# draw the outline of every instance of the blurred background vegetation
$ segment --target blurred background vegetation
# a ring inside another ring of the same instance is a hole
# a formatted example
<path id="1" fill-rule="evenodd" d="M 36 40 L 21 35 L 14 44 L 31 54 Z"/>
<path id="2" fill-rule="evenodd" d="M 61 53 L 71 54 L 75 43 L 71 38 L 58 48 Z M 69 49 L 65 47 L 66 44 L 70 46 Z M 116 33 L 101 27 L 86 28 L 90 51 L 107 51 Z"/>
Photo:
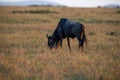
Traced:
<path id="1" fill-rule="evenodd" d="M 17 6 L 19 7 L 0 7 L 0 80 L 119 80 L 120 78 L 120 57 L 119 53 L 120 45 L 120 12 L 119 8 L 114 9 L 100 8 L 78 8 L 56 7 L 21 7 Z M 63 47 L 56 50 L 55 49 L 51 50 L 47 47 L 47 42 L 46 33 L 48 33 L 52 34 L 56 27 L 61 17 L 69 18 L 68 19 L 82 23 L 86 26 L 85 31 L 87 36 L 88 44 L 89 45 L 85 45 L 84 51 L 80 52 L 78 49 L 78 43 L 77 39 L 70 39 L 72 49 L 72 53 L 70 53 L 67 44 L 67 40 L 63 40 Z"/>

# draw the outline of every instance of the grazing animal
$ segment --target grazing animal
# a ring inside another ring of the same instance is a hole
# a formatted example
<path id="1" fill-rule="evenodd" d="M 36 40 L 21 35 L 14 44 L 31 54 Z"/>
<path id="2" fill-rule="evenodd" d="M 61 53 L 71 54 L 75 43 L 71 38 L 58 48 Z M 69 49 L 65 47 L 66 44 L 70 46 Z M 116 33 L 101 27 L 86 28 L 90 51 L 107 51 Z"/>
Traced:
<path id="1" fill-rule="evenodd" d="M 64 38 L 67 38 L 69 50 L 71 51 L 70 42 L 69 38 L 75 38 L 76 37 L 78 39 L 79 43 L 79 50 L 81 46 L 81 51 L 83 51 L 83 46 L 85 41 L 86 43 L 86 39 L 85 30 L 84 31 L 85 27 L 82 23 L 81 25 L 81 23 L 72 21 L 65 18 L 61 18 L 61 20 L 59 22 L 57 27 L 52 35 L 53 36 L 49 36 L 47 33 L 46 35 L 48 39 L 48 45 L 50 48 L 51 49 L 54 47 L 58 48 L 57 47 L 59 44 L 62 48 L 62 43 Z"/>

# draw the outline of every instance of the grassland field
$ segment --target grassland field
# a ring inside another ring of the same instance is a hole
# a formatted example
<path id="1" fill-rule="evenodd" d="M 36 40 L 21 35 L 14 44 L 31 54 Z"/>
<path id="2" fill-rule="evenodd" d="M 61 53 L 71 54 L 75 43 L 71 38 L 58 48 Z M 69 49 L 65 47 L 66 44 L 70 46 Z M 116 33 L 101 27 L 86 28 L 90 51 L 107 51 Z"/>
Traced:
<path id="1" fill-rule="evenodd" d="M 101 8 L 78 8 L 58 7 L 18 7 L 20 6 L 12 7 L 6 6 L 2 7 L 1 5 L 0 10 L 0 80 L 120 80 L 120 8 L 113 9 Z M 71 20 L 79 22 L 85 25 L 86 26 L 85 30 L 87 38 L 88 44 L 84 46 L 84 51 L 80 52 L 78 48 L 78 43 L 77 39 L 70 39 L 72 52 L 70 54 L 67 44 L 67 40 L 65 39 L 63 40 L 63 44 L 62 48 L 50 50 L 47 45 L 47 39 L 45 35 L 48 33 L 51 35 L 55 29 L 59 21 L 63 17 L 67 18 Z"/>

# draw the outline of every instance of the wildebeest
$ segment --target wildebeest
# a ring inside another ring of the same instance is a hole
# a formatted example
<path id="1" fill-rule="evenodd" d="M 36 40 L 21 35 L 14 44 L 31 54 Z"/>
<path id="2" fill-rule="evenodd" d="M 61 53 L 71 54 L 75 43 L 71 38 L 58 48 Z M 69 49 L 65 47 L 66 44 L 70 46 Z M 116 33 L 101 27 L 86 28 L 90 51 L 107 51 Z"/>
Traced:
<path id="1" fill-rule="evenodd" d="M 67 38 L 69 50 L 71 51 L 70 42 L 69 38 L 75 38 L 76 37 L 78 39 L 79 43 L 79 50 L 81 46 L 81 52 L 83 49 L 84 42 L 86 42 L 86 37 L 85 32 L 84 28 L 85 30 L 85 26 L 82 24 L 81 23 L 72 21 L 65 18 L 61 18 L 61 19 L 58 24 L 57 27 L 52 35 L 53 36 L 49 36 L 47 33 L 46 35 L 48 39 L 48 45 L 50 48 L 51 50 L 53 47 L 57 47 L 60 43 L 61 48 L 62 46 L 62 42 L 64 38 Z"/>

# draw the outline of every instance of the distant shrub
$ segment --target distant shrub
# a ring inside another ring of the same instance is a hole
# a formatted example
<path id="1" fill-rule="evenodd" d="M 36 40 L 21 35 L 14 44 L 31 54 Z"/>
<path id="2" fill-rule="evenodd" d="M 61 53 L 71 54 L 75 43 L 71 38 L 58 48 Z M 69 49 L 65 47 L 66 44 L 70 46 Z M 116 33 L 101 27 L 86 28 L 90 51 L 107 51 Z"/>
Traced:
<path id="1" fill-rule="evenodd" d="M 120 10 L 119 10 L 117 11 L 115 12 L 119 14 L 120 14 Z"/>
<path id="2" fill-rule="evenodd" d="M 28 5 L 28 7 L 39 7 L 39 5 L 34 4 L 32 5 Z"/>
<path id="3" fill-rule="evenodd" d="M 96 32 L 89 32 L 89 35 L 96 35 Z"/>
<path id="4" fill-rule="evenodd" d="M 89 78 L 86 76 L 82 74 L 78 74 L 80 73 L 77 74 L 65 75 L 64 76 L 66 80 L 95 80 L 91 78 Z"/>
<path id="5" fill-rule="evenodd" d="M 53 13 L 57 13 L 57 12 L 49 10 L 50 9 L 45 9 L 47 10 L 31 10 L 27 11 L 29 10 L 21 11 L 12 11 L 12 13 L 25 13 L 38 14 L 46 14 Z"/>
<path id="6" fill-rule="evenodd" d="M 107 32 L 107 35 L 114 36 L 119 35 L 119 33 L 115 32 L 111 31 L 113 32 Z"/>
<path id="7" fill-rule="evenodd" d="M 118 23 L 119 25 L 120 21 L 118 20 L 107 20 L 103 22 L 108 23 Z"/>
<path id="8" fill-rule="evenodd" d="M 12 13 L 23 13 L 23 11 L 12 11 Z"/>

